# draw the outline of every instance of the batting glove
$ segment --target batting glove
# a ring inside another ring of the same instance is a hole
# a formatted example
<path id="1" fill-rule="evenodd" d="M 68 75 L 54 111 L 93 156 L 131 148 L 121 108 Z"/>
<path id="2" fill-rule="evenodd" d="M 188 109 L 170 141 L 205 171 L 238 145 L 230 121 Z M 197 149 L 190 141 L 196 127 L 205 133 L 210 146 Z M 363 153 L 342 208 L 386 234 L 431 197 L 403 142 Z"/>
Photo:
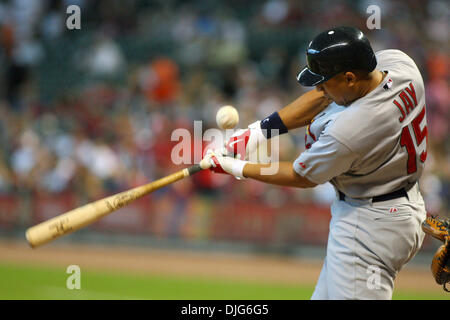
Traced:
<path id="1" fill-rule="evenodd" d="M 245 179 L 243 175 L 243 170 L 244 166 L 249 162 L 246 161 L 226 156 L 221 155 L 220 153 L 216 153 L 212 150 L 208 150 L 205 157 L 208 157 L 211 164 L 210 170 L 216 173 L 229 174 L 233 176 L 238 180 Z"/>
<path id="2" fill-rule="evenodd" d="M 219 152 L 223 155 L 231 156 L 243 160 L 249 160 L 251 154 L 255 153 L 259 145 L 263 143 L 267 143 L 267 138 L 263 133 L 260 125 L 261 121 L 257 121 L 249 125 L 247 129 L 241 129 L 237 130 L 225 144 L 225 148 Z"/>

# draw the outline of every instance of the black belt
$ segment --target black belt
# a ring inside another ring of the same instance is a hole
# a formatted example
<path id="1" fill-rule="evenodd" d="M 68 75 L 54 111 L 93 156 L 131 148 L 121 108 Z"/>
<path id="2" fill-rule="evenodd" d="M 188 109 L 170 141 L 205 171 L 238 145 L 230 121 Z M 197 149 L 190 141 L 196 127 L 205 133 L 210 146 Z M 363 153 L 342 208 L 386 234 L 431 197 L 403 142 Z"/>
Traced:
<path id="1" fill-rule="evenodd" d="M 408 196 L 406 191 L 403 187 L 402 189 L 389 193 L 373 197 L 372 199 L 372 203 L 374 202 L 378 202 L 390 200 L 402 197 L 404 197 L 408 198 Z M 340 191 L 338 191 L 339 193 L 339 198 L 341 201 L 345 201 L 345 194 Z"/>

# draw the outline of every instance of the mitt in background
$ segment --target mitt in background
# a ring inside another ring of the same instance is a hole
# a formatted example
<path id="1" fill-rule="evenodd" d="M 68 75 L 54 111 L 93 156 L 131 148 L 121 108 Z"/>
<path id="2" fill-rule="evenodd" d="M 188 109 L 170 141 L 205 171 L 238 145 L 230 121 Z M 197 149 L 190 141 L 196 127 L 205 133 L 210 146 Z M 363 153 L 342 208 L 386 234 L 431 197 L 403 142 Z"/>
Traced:
<path id="1" fill-rule="evenodd" d="M 429 216 L 422 224 L 422 228 L 425 233 L 430 235 L 437 239 L 442 241 L 444 244 L 439 247 L 436 252 L 433 258 L 431 265 L 431 271 L 436 281 L 439 285 L 443 285 L 444 291 L 450 292 L 446 287 L 446 284 L 450 282 L 450 220 L 442 218 L 437 216 L 435 217 Z"/>

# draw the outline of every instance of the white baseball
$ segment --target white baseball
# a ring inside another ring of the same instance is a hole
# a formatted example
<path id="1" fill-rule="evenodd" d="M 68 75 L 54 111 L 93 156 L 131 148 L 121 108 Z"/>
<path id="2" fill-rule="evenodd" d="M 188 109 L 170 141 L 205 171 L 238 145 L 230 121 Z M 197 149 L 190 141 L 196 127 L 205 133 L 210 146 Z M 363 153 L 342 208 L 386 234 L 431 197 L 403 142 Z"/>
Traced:
<path id="1" fill-rule="evenodd" d="M 218 111 L 216 115 L 216 120 L 217 124 L 220 129 L 231 129 L 235 127 L 238 123 L 239 121 L 239 116 L 238 112 L 234 107 L 230 105 L 226 105 L 226 106 L 221 107 Z"/>

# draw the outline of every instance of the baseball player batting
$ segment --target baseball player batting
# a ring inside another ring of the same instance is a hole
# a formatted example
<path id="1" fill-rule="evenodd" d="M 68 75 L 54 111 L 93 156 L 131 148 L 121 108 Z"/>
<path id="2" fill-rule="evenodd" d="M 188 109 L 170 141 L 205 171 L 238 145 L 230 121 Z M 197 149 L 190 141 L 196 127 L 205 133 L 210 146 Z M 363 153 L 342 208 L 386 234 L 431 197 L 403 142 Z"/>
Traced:
<path id="1" fill-rule="evenodd" d="M 213 171 L 230 174 L 239 179 L 249 178 L 272 184 L 305 188 L 310 188 L 330 181 L 336 191 L 336 198 L 332 205 L 326 256 L 312 299 L 391 299 L 396 276 L 401 269 L 420 249 L 424 236 L 421 224 L 426 218 L 425 206 L 418 187 L 418 181 L 422 173 L 427 155 L 427 131 L 424 84 L 417 66 L 409 56 L 398 50 L 384 50 L 374 53 L 367 38 L 360 30 L 350 27 L 338 27 L 320 33 L 309 43 L 306 53 L 307 66 L 298 74 L 297 80 L 301 85 L 316 88 L 301 96 L 295 101 L 264 119 L 253 123 L 246 129 L 238 130 L 226 144 L 225 148 L 208 152 Z M 306 150 L 292 162 L 279 162 L 276 174 L 263 174 L 262 169 L 272 165 L 250 162 L 249 156 L 256 146 L 275 136 L 303 126 L 308 126 L 306 132 Z M 378 280 L 371 283 L 375 272 Z"/>

